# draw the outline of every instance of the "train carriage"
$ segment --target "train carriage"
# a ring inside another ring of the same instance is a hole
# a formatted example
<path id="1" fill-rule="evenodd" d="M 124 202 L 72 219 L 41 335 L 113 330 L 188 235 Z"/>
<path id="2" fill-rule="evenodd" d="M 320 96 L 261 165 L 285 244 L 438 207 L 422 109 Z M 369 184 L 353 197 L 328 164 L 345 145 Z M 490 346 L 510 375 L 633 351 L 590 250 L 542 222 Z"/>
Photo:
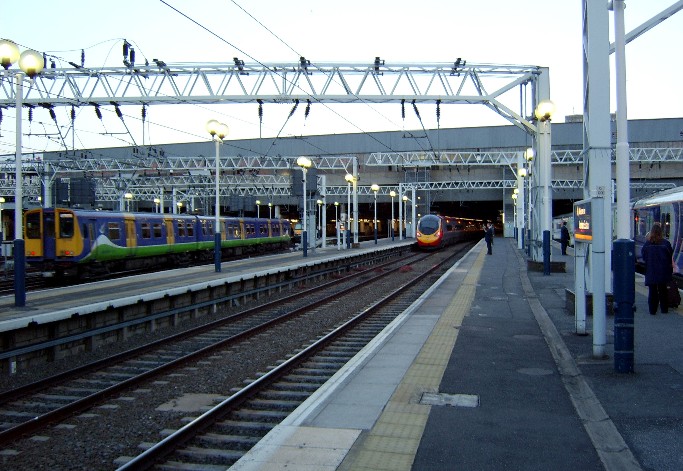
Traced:
<path id="1" fill-rule="evenodd" d="M 681 257 L 681 251 L 683 247 L 683 235 L 682 231 L 683 221 L 683 189 L 679 188 L 664 191 L 652 196 L 638 200 L 632 205 L 633 215 L 632 235 L 635 243 L 637 263 L 642 263 L 641 249 L 647 238 L 648 233 L 655 221 L 661 224 L 664 236 L 672 245 L 674 252 L 674 260 L 679 269 L 683 269 L 683 257 Z"/>
<path id="2" fill-rule="evenodd" d="M 43 208 L 27 211 L 24 222 L 27 264 L 41 268 L 45 276 L 85 276 L 181 265 L 212 260 L 215 242 L 215 218 L 191 215 L 144 213 L 128 213 Z M 288 248 L 291 244 L 288 221 L 276 219 L 239 218 L 221 218 L 221 249 L 225 256 L 237 256 L 253 252 L 259 253 Z"/>

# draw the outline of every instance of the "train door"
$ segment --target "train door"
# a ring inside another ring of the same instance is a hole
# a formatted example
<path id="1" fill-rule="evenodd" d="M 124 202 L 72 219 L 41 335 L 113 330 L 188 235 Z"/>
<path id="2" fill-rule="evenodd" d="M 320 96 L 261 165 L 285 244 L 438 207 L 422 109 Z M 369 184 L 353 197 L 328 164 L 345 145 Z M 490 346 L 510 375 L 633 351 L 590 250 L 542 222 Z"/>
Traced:
<path id="1" fill-rule="evenodd" d="M 675 229 L 675 222 L 672 217 L 673 212 L 673 208 L 672 204 L 663 204 L 660 209 L 660 217 L 659 221 L 661 225 L 663 230 L 663 234 L 664 238 L 668 239 L 673 247 L 675 243 L 675 232 L 672 230 Z"/>
<path id="2" fill-rule="evenodd" d="M 94 220 L 89 220 L 87 224 L 87 231 L 89 242 L 89 252 L 91 252 L 96 242 L 97 236 L 97 234 L 95 228 L 96 221 Z"/>
<path id="3" fill-rule="evenodd" d="M 54 217 L 50 212 L 50 219 L 51 223 L 46 223 L 51 229 L 51 238 L 47 240 L 46 224 L 45 220 L 47 216 L 43 210 L 40 210 L 33 210 L 25 212 L 24 224 L 25 252 L 27 257 L 36 257 L 43 258 L 47 256 L 54 259 Z M 46 245 L 48 248 L 46 251 Z"/>
<path id="4" fill-rule="evenodd" d="M 164 222 L 166 229 L 167 243 L 170 247 L 171 246 L 175 244 L 175 236 L 173 226 L 173 219 L 169 218 L 165 218 Z"/>
<path id="5" fill-rule="evenodd" d="M 131 248 L 137 247 L 137 243 L 135 223 L 135 219 L 131 217 L 126 217 L 125 220 L 126 242 L 126 247 Z"/>

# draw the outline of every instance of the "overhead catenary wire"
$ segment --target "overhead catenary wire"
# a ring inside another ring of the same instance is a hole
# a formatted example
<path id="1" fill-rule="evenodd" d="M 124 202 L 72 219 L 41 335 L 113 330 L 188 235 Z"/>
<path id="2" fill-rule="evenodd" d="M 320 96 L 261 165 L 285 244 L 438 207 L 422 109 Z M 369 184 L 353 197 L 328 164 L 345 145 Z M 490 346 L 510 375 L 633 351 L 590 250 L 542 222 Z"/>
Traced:
<path id="1" fill-rule="evenodd" d="M 170 4 L 165 0 L 158 0 L 162 3 L 190 21 L 216 38 L 234 48 L 239 52 L 264 67 L 266 65 L 248 53 L 219 35 L 213 31 Z M 384 142 L 382 142 L 336 111 L 307 92 L 291 82 L 289 79 L 284 76 L 280 75 L 282 79 L 297 87 L 304 93 L 324 106 L 333 113 L 358 130 L 377 142 L 384 147 L 392 151 L 395 151 Z M 269 29 L 268 31 L 274 34 Z M 289 45 L 290 49 L 294 50 Z M 245 10 L 241 7 L 240 7 L 243 11 Z"/>

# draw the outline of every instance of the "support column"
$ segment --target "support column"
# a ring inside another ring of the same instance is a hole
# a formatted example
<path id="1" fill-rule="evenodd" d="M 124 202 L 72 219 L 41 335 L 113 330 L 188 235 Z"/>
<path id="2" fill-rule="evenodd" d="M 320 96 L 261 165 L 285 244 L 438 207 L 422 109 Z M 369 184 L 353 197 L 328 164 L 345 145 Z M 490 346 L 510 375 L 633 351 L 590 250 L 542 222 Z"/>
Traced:
<path id="1" fill-rule="evenodd" d="M 583 13 L 584 89 L 584 199 L 591 198 L 592 240 L 589 262 L 593 297 L 593 357 L 602 359 L 606 354 L 606 291 L 604 287 L 609 286 L 611 261 L 609 255 L 606 251 L 607 237 L 611 242 L 611 222 L 609 206 L 611 190 L 611 138 L 609 104 L 610 91 L 609 54 L 609 35 L 608 12 L 603 2 L 582 0 Z M 577 299 L 577 303 L 585 301 Z"/>

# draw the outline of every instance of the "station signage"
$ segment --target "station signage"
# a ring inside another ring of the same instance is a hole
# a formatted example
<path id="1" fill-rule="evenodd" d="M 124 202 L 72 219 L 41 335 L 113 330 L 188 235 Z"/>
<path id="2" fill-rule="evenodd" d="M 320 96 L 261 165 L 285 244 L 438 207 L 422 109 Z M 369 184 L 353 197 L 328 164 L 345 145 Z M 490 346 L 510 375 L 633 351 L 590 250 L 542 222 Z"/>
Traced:
<path id="1" fill-rule="evenodd" d="M 591 200 L 580 200 L 582 201 L 575 202 L 573 207 L 574 235 L 575 241 L 592 242 L 591 210 Z"/>

